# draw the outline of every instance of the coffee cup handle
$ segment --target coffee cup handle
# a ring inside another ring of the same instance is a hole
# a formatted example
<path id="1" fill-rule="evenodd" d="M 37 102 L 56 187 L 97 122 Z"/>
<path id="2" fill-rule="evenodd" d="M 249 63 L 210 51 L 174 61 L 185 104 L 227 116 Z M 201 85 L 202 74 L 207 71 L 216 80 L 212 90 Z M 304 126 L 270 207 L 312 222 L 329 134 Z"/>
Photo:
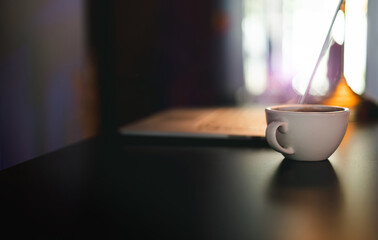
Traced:
<path id="1" fill-rule="evenodd" d="M 280 127 L 282 127 L 282 131 L 281 132 L 285 133 L 288 129 L 288 125 L 286 122 L 278 121 L 274 121 L 269 123 L 266 129 L 266 138 L 269 145 L 275 150 L 282 153 L 287 154 L 294 154 L 294 149 L 291 147 L 283 148 L 278 142 L 276 137 L 277 129 Z"/>

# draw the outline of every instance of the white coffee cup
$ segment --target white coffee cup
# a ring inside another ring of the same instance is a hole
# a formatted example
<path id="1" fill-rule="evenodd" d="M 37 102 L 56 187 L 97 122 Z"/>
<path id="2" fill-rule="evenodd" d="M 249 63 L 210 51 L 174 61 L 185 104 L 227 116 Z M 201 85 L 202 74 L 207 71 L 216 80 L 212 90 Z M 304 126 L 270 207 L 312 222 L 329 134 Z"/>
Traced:
<path id="1" fill-rule="evenodd" d="M 350 109 L 342 107 L 321 105 L 300 104 L 294 105 L 281 105 L 265 108 L 267 122 L 266 137 L 268 144 L 275 150 L 283 154 L 285 158 L 294 160 L 311 161 L 316 161 L 328 159 L 335 151 L 341 142 L 345 134 L 347 128 Z"/>

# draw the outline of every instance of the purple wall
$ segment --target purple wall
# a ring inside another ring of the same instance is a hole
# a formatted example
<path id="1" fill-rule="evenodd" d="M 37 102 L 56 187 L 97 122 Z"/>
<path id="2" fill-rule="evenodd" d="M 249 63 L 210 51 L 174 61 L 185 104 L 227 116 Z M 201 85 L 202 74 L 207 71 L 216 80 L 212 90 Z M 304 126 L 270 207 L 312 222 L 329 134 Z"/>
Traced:
<path id="1" fill-rule="evenodd" d="M 86 45 L 86 21 L 84 1 L 80 0 L 36 0 L 30 1 L 15 0 L 0 2 L 0 166 L 1 170 L 77 141 L 95 134 L 97 122 L 96 109 L 96 93 L 93 74 Z"/>

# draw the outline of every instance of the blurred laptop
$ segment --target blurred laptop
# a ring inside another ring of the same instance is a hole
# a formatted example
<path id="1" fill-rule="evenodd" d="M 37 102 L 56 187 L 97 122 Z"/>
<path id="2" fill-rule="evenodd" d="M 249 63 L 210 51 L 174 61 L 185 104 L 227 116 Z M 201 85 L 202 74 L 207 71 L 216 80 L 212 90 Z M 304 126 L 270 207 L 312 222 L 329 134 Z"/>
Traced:
<path id="1" fill-rule="evenodd" d="M 265 121 L 265 111 L 263 106 L 254 106 L 252 107 L 236 107 L 202 108 L 184 108 L 170 109 L 153 115 L 131 124 L 126 125 L 120 128 L 121 134 L 131 136 L 144 136 L 167 137 L 211 138 L 230 139 L 240 139 L 265 138 L 266 119 Z"/>

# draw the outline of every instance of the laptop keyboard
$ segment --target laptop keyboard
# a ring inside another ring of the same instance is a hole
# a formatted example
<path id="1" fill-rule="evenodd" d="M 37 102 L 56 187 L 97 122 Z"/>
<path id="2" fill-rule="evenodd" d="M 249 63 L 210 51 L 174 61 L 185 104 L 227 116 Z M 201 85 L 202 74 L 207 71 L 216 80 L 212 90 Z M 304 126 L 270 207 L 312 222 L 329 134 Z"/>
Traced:
<path id="1" fill-rule="evenodd" d="M 254 131 L 258 131 L 265 130 L 266 124 L 265 120 L 264 109 L 253 109 L 245 107 L 246 108 L 224 108 L 218 109 L 206 119 L 199 123 L 198 128 L 203 131 Z"/>

